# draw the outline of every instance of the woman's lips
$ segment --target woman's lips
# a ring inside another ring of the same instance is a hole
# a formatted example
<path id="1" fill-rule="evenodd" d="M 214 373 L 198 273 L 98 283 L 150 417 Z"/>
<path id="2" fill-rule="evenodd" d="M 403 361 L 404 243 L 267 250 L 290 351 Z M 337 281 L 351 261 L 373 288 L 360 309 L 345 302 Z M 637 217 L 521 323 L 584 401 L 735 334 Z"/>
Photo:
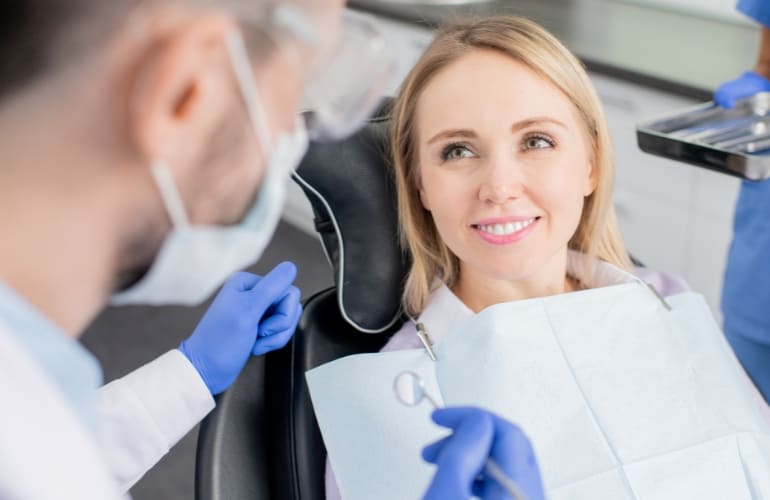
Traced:
<path id="1" fill-rule="evenodd" d="M 483 223 L 475 224 L 471 226 L 478 235 L 487 242 L 495 244 L 507 244 L 519 241 L 533 232 L 539 223 L 540 217 L 533 217 L 524 219 L 520 218 L 496 219 L 485 220 Z"/>

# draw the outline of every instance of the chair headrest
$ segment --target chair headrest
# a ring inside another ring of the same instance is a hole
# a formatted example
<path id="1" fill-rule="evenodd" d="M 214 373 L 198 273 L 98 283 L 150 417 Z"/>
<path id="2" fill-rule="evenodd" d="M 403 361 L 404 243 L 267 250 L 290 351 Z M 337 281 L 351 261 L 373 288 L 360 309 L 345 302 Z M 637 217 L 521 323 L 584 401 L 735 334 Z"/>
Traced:
<path id="1" fill-rule="evenodd" d="M 403 283 L 407 270 L 407 261 L 399 245 L 395 188 L 389 164 L 388 137 L 390 100 L 386 100 L 367 125 L 354 135 L 340 142 L 328 143 L 311 143 L 307 154 L 293 176 L 311 202 L 315 216 L 315 226 L 320 235 L 327 256 L 333 269 L 339 307 L 344 319 L 358 330 L 365 333 L 379 333 L 389 328 L 401 317 L 401 296 Z"/>

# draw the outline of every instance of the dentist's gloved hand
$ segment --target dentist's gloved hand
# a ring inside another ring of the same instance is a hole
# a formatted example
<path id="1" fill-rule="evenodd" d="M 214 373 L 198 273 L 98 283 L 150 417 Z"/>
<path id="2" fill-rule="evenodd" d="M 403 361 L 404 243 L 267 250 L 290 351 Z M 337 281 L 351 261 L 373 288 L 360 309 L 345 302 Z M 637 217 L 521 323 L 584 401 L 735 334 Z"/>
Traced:
<path id="1" fill-rule="evenodd" d="M 300 291 L 292 285 L 296 275 L 296 267 L 291 262 L 283 262 L 263 277 L 241 271 L 228 279 L 190 337 L 182 342 L 179 348 L 196 368 L 213 396 L 224 391 L 233 383 L 251 355 L 260 355 L 282 347 L 288 343 L 301 316 Z"/>
<path id="2" fill-rule="evenodd" d="M 474 407 L 451 407 L 434 411 L 432 418 L 436 424 L 453 429 L 452 434 L 426 447 L 421 454 L 426 461 L 436 464 L 438 468 L 425 496 L 425 500 L 465 500 L 472 496 L 477 496 L 484 500 L 500 500 L 511 498 L 495 480 L 482 472 L 486 461 L 491 457 L 518 486 L 526 495 L 528 500 L 544 500 L 544 494 L 537 462 L 530 441 L 518 427 L 489 412 Z"/>
<path id="3" fill-rule="evenodd" d="M 749 97 L 759 92 L 770 91 L 770 80 L 752 71 L 747 71 L 737 78 L 722 84 L 715 93 L 714 100 L 717 104 L 725 108 L 729 109 L 733 108 L 736 102 L 741 99 Z"/>

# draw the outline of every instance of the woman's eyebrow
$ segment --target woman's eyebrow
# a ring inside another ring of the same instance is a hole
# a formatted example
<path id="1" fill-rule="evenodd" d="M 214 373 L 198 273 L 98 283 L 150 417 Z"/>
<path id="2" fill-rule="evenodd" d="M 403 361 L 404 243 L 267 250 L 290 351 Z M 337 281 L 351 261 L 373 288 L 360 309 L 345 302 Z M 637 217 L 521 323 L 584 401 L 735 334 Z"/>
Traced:
<path id="1" fill-rule="evenodd" d="M 515 132 L 537 124 L 546 123 L 552 123 L 565 129 L 569 129 L 564 123 L 554 118 L 545 116 L 524 119 L 513 124 L 511 128 L 511 132 Z M 429 145 L 441 139 L 455 137 L 476 138 L 477 134 L 473 130 L 467 129 L 448 129 L 438 133 L 426 142 Z"/>
<path id="2" fill-rule="evenodd" d="M 513 124 L 511 128 L 511 132 L 516 132 L 534 125 L 542 123 L 552 123 L 565 129 L 569 129 L 564 123 L 554 118 L 546 116 L 541 116 L 539 117 L 528 118 L 517 122 Z"/>
<path id="3" fill-rule="evenodd" d="M 440 132 L 427 141 L 427 144 L 431 144 L 439 140 L 444 138 L 455 137 L 476 138 L 477 134 L 473 130 L 465 129 L 449 129 Z"/>

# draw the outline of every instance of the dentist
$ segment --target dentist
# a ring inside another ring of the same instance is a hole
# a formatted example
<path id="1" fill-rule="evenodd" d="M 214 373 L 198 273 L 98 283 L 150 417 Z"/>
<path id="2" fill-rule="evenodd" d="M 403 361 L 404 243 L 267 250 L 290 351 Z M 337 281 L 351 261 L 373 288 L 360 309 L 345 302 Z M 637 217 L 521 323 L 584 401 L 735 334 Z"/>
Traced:
<path id="1" fill-rule="evenodd" d="M 722 308 L 725 334 L 740 361 L 766 400 L 770 400 L 770 277 L 767 264 L 770 253 L 770 182 L 743 181 L 735 211 L 733 227 L 733 239 L 729 251 L 722 296 Z M 762 92 L 770 91 L 770 3 L 766 0 L 740 0 L 737 7 L 740 11 L 762 24 L 761 41 L 758 59 L 754 69 L 746 72 L 734 80 L 724 83 L 715 93 L 714 100 L 723 107 L 732 108 L 737 100 Z"/>
<path id="2" fill-rule="evenodd" d="M 341 23 L 338 0 L 246 1 L 238 0 L 11 0 L 0 7 L 0 330 L 0 499 L 117 499 L 215 406 L 213 396 L 228 388 L 251 356 L 263 354 L 288 343 L 301 312 L 293 264 L 281 264 L 264 277 L 235 272 L 259 258 L 279 220 L 287 177 L 305 153 L 308 136 L 334 138 L 349 133 L 366 113 L 373 82 L 349 72 L 324 88 L 313 87 L 315 69 L 335 67 L 333 60 L 352 61 L 338 35 L 356 24 L 354 16 Z M 85 327 L 106 304 L 195 304 L 204 300 L 231 275 L 191 336 L 176 349 L 103 388 L 99 363 L 76 341 Z M 302 99 L 315 113 L 309 130 L 296 117 Z"/>

